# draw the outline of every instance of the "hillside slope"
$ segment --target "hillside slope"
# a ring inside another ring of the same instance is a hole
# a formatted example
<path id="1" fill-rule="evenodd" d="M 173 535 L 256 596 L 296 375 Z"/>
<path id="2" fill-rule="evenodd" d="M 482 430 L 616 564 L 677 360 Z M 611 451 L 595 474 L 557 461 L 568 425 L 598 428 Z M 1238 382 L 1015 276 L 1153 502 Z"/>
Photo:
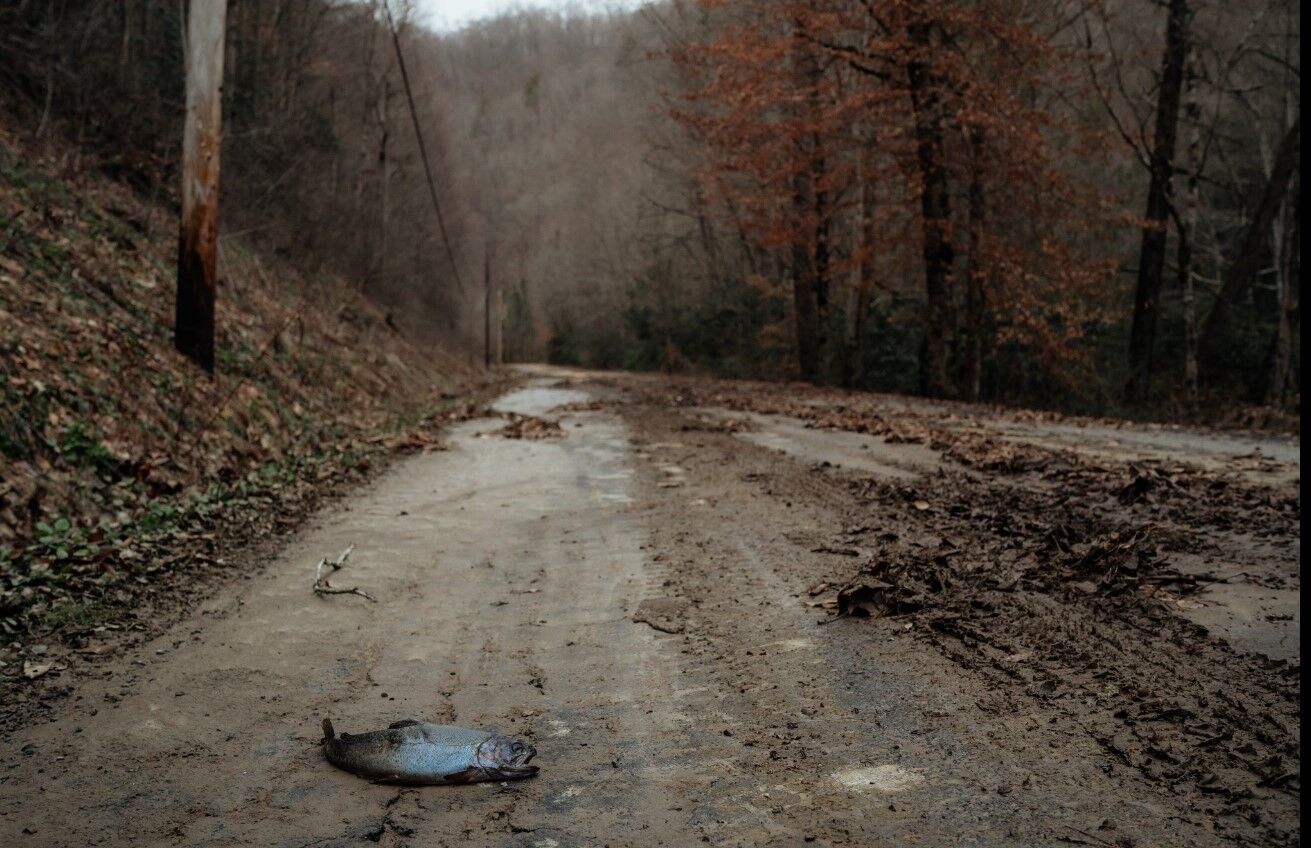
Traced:
<path id="1" fill-rule="evenodd" d="M 351 474 L 359 474 L 392 448 L 433 443 L 422 431 L 481 377 L 469 365 L 438 349 L 418 346 L 393 331 L 390 320 L 357 291 L 330 275 L 305 273 L 258 257 L 232 238 L 221 243 L 218 307 L 218 378 L 210 380 L 172 349 L 174 222 L 172 213 L 145 204 L 122 186 L 97 177 L 59 175 L 57 160 L 35 158 L 0 132 L 0 636 L 12 644 L 0 673 L 15 677 L 25 659 L 29 678 L 44 665 L 24 638 L 49 633 L 76 642 L 79 632 L 115 624 L 173 575 L 192 582 L 224 562 L 234 539 L 247 540 L 286 525 Z"/>

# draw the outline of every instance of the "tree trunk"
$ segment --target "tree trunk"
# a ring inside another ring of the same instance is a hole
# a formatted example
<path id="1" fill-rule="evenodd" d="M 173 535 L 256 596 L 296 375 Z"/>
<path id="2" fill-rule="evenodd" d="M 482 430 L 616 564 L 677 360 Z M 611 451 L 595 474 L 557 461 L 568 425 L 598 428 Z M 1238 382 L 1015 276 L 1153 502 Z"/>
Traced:
<path id="1" fill-rule="evenodd" d="M 1204 326 L 1200 340 L 1200 360 L 1206 375 L 1213 376 L 1221 365 L 1221 344 L 1225 336 L 1230 310 L 1246 296 L 1259 270 L 1265 243 L 1275 216 L 1287 193 L 1288 186 L 1299 166 L 1300 114 L 1294 121 L 1281 143 L 1259 205 L 1244 234 L 1236 257 L 1223 275 L 1221 290 Z"/>
<path id="2" fill-rule="evenodd" d="M 1168 233 L 1168 221 L 1171 205 L 1171 185 L 1184 72 L 1189 50 L 1189 32 L 1191 15 L 1187 0 L 1169 0 L 1166 41 L 1156 115 L 1154 139 L 1150 159 L 1150 180 L 1138 271 L 1129 348 L 1129 378 L 1125 393 L 1128 400 L 1142 402 L 1148 397 L 1152 373 L 1152 355 L 1156 331 Z"/>
<path id="3" fill-rule="evenodd" d="M 1182 195 L 1178 211 L 1179 237 L 1177 267 L 1182 299 L 1184 334 L 1184 377 L 1186 401 L 1190 413 L 1196 413 L 1199 404 L 1198 387 L 1196 303 L 1193 267 L 1194 246 L 1196 241 L 1201 161 L 1201 122 L 1200 105 L 1192 59 L 1189 60 L 1185 74 L 1184 112 L 1189 134 L 1185 155 L 1186 161 L 1186 188 Z"/>
<path id="4" fill-rule="evenodd" d="M 828 321 L 831 281 L 831 213 L 828 191 L 816 190 L 814 196 L 815 234 L 814 279 L 816 351 L 814 373 L 808 378 L 811 382 L 826 383 L 825 362 L 826 353 L 830 348 L 828 334 Z M 822 175 L 826 166 L 822 150 L 822 140 L 817 134 L 813 142 L 816 150 L 821 151 L 812 166 L 812 174 Z M 812 177 L 812 186 L 816 183 Z"/>
<path id="5" fill-rule="evenodd" d="M 817 382 L 821 375 L 822 342 L 821 331 L 821 309 L 827 293 L 821 293 L 820 262 L 827 263 L 825 238 L 820 230 L 822 223 L 816 220 L 816 229 L 810 228 L 823 197 L 815 188 L 816 165 L 821 160 L 816 140 L 813 136 L 804 136 L 795 142 L 799 166 L 793 181 L 793 211 L 796 229 L 791 252 L 798 365 L 801 379 L 811 382 Z M 794 70 L 798 83 L 808 94 L 801 109 L 808 112 L 817 108 L 815 88 L 820 72 L 813 55 L 805 44 L 800 45 L 794 59 Z M 812 239 L 815 235 L 820 238 L 813 243 L 816 249 L 812 254 Z"/>
<path id="6" fill-rule="evenodd" d="M 860 208 L 854 217 L 852 238 L 853 252 L 861 252 L 861 258 L 854 269 L 847 309 L 843 355 L 843 385 L 849 389 L 863 383 L 862 344 L 865 322 L 875 281 L 875 260 L 873 252 L 875 233 L 874 215 L 875 211 L 875 189 L 864 161 L 865 154 L 861 152 L 856 176 Z"/>
<path id="7" fill-rule="evenodd" d="M 1266 404 L 1272 406 L 1283 406 L 1291 393 L 1293 372 L 1293 343 L 1299 305 L 1300 261 L 1300 187 L 1295 183 L 1293 188 L 1294 208 L 1291 218 L 1292 225 L 1287 233 L 1280 251 L 1280 263 L 1283 269 L 1278 318 L 1265 373 L 1269 375 L 1263 399 Z"/>
<path id="8" fill-rule="evenodd" d="M 945 160 L 942 99 L 938 81 L 924 61 L 918 59 L 907 64 L 909 91 L 914 113 L 914 129 L 921 182 L 922 254 L 925 268 L 926 318 L 921 348 L 920 379 L 921 393 L 931 397 L 948 397 L 953 393 L 948 352 L 952 335 L 952 284 L 951 277 L 955 254 L 951 238 L 951 213 L 948 176 Z M 907 28 L 912 44 L 925 51 L 932 46 L 932 24 L 918 23 Z"/>
<path id="9" fill-rule="evenodd" d="M 377 107 L 377 117 L 379 125 L 378 168 L 379 192 L 380 204 L 377 266 L 378 270 L 377 276 L 384 286 L 388 278 L 389 264 L 389 239 L 391 166 L 389 158 L 389 107 L 390 93 L 385 75 L 379 89 L 380 98 Z"/>
<path id="10" fill-rule="evenodd" d="M 187 33 L 187 93 L 181 178 L 182 208 L 175 321 L 175 344 L 178 350 L 212 374 L 214 369 L 215 304 L 221 126 L 221 91 L 226 9 L 226 0 L 191 0 Z"/>
<path id="11" fill-rule="evenodd" d="M 746 260 L 749 273 L 754 276 L 760 274 L 759 262 L 756 252 L 751 243 L 746 228 L 743 224 L 737 208 L 729 195 L 725 191 L 722 195 L 726 207 L 730 214 L 734 229 L 738 236 L 741 251 Z"/>
<path id="12" fill-rule="evenodd" d="M 986 223 L 986 201 L 982 179 L 983 160 L 985 141 L 983 129 L 975 127 L 968 132 L 970 152 L 971 168 L 967 199 L 969 220 L 966 278 L 963 356 L 960 373 L 961 388 L 966 399 L 974 402 L 980 398 L 981 388 L 983 338 L 987 319 L 984 286 L 986 270 L 982 255 L 984 230 Z"/>
<path id="13" fill-rule="evenodd" d="M 819 308 L 816 292 L 815 277 L 809 240 L 804 233 L 794 239 L 791 252 L 794 301 L 794 312 L 799 373 L 800 378 L 807 381 L 816 381 L 820 370 L 819 323 Z M 813 193 L 811 189 L 811 174 L 807 171 L 802 171 L 795 177 L 793 195 L 794 209 L 799 223 L 805 223 L 813 209 Z"/>

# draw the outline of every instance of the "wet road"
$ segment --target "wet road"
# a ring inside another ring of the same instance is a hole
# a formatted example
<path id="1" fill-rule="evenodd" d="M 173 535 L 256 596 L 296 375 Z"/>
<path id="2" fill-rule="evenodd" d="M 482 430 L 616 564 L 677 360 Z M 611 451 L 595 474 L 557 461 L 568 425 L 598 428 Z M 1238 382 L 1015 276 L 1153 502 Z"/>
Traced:
<path id="1" fill-rule="evenodd" d="M 67 718 L 20 735 L 31 755 L 6 750 L 9 770 L 0 791 L 0 843 L 9 844 L 344 845 L 423 833 L 417 844 L 578 844 L 577 822 L 591 835 L 655 828 L 664 838 L 692 841 L 677 764 L 692 746 L 709 755 L 717 743 L 700 738 L 656 632 L 631 622 L 625 613 L 650 591 L 640 526 L 627 511 L 634 486 L 623 428 L 616 419 L 596 417 L 558 441 L 514 441 L 486 434 L 500 422 L 472 421 L 452 433 L 452 450 L 409 459 L 354 504 L 324 516 L 248 589 L 214 604 L 88 689 Z M 331 715 L 340 730 L 361 732 L 409 715 L 534 736 L 545 777 L 531 782 L 419 791 L 372 786 L 324 764 L 316 744 L 318 720 Z M 363 586 L 380 599 L 376 605 L 352 596 L 319 598 L 309 592 L 314 562 L 351 544 L 357 548 L 335 583 Z M 497 409 L 532 414 L 587 396 L 567 390 L 527 389 L 501 399 Z"/>
<path id="2" fill-rule="evenodd" d="M 56 722 L 18 732 L 0 747 L 0 845 L 518 846 L 723 845 L 1056 845 L 1107 824 L 1157 845 L 1184 831 L 1205 840 L 1206 824 L 1164 815 L 1170 801 L 1130 777 L 1108 777 L 1095 740 L 1054 732 L 1041 711 L 1014 715 L 986 687 L 922 644 L 849 620 L 818 628 L 819 615 L 801 603 L 814 547 L 843 522 L 842 510 L 805 469 L 821 455 L 863 472 L 911 478 L 936 460 L 911 446 L 889 453 L 784 422 L 712 451 L 678 424 L 628 420 L 605 409 L 559 415 L 566 437 L 515 441 L 495 434 L 501 420 L 467 421 L 449 435 L 450 450 L 409 457 L 362 494 L 320 516 L 258 576 L 213 599 L 186 621 L 81 685 Z M 407 716 L 482 727 L 530 739 L 538 749 L 539 777 L 516 783 L 415 789 L 375 786 L 330 767 L 319 750 L 319 720 L 327 714 L 342 732 L 370 730 Z M 558 385 L 554 371 L 497 401 L 501 411 L 540 415 L 607 391 Z M 317 597 L 310 590 L 316 560 L 352 544 L 356 550 L 335 584 L 361 586 L 379 598 Z"/>

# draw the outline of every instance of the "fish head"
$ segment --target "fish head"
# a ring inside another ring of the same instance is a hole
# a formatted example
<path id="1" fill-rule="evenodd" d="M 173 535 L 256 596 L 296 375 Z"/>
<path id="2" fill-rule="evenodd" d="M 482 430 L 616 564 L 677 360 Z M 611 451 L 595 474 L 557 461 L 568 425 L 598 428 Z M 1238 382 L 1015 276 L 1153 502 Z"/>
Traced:
<path id="1" fill-rule="evenodd" d="M 538 767 L 528 764 L 537 753 L 534 747 L 522 741 L 499 735 L 494 735 L 480 744 L 475 752 L 476 766 L 485 770 L 489 778 L 511 779 L 524 778 L 534 776 L 538 771 Z"/>

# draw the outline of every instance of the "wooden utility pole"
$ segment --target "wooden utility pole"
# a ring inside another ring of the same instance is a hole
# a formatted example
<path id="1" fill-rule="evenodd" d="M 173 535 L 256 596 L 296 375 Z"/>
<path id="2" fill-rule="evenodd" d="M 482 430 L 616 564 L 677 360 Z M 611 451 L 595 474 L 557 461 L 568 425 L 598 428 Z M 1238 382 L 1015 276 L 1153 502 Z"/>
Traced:
<path id="1" fill-rule="evenodd" d="M 227 0 L 190 0 L 186 44 L 186 109 L 181 177 L 182 212 L 179 245 L 175 329 L 175 346 L 210 374 L 214 373 L 215 303 L 221 127 L 221 92 Z"/>
<path id="2" fill-rule="evenodd" d="M 498 287 L 495 292 L 496 335 L 495 356 L 495 362 L 498 367 L 504 365 L 504 328 L 506 312 L 503 287 Z"/>
<path id="3" fill-rule="evenodd" d="M 485 244 L 484 281 L 484 367 L 490 369 L 492 361 L 491 322 L 492 310 L 490 260 L 490 246 Z"/>

